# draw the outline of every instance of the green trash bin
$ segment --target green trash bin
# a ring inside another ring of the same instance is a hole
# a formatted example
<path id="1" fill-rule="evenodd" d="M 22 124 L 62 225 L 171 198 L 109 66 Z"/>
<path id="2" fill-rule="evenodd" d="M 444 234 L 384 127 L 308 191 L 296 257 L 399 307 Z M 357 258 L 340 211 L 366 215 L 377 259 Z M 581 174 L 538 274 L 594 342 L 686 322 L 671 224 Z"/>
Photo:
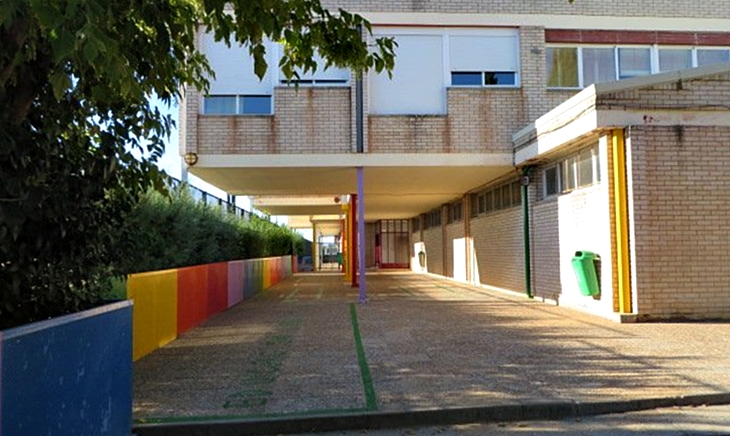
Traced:
<path id="1" fill-rule="evenodd" d="M 597 272 L 597 263 L 600 262 L 600 257 L 598 254 L 587 251 L 577 251 L 572 260 L 572 264 L 578 283 L 582 295 L 587 296 L 592 296 L 600 294 L 600 284 Z"/>

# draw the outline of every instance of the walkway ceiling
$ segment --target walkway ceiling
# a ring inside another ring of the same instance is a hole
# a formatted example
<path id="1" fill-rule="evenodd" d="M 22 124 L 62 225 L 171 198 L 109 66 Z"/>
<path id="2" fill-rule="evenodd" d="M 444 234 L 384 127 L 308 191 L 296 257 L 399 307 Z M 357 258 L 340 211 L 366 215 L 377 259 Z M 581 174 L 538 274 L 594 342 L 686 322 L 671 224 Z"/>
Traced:
<path id="1" fill-rule="evenodd" d="M 256 208 L 272 215 L 311 215 L 338 214 L 341 210 L 340 205 L 335 202 L 335 197 L 357 192 L 356 171 L 354 167 L 323 166 L 319 167 L 242 167 L 218 165 L 215 159 L 207 160 L 205 156 L 201 156 L 198 165 L 191 167 L 190 172 L 230 194 L 253 196 Z M 367 220 L 410 218 L 456 199 L 465 193 L 513 171 L 510 160 L 502 159 L 499 165 L 485 165 L 475 162 L 471 165 L 387 166 L 365 166 L 364 171 L 365 212 Z"/>

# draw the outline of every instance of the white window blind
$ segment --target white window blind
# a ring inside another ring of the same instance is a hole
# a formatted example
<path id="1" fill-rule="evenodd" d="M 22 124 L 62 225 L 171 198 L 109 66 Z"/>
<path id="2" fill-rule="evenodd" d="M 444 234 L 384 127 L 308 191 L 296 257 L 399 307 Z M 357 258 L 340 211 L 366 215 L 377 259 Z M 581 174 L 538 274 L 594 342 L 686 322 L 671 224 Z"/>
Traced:
<path id="1" fill-rule="evenodd" d="M 446 97 L 444 84 L 443 57 L 443 37 L 439 35 L 394 35 L 399 46 L 395 49 L 397 58 L 392 79 L 385 73 L 371 75 L 371 112 L 375 114 L 411 114 L 415 115 L 440 114 L 446 114 Z"/>
<path id="2" fill-rule="evenodd" d="M 452 35 L 449 42 L 450 54 L 450 65 L 451 71 L 518 71 L 519 61 L 519 46 L 516 30 L 500 35 Z"/>
<path id="3" fill-rule="evenodd" d="M 222 42 L 215 42 L 213 35 L 205 32 L 202 36 L 202 50 L 208 58 L 210 64 L 216 75 L 215 79 L 211 79 L 210 95 L 231 94 L 253 94 L 270 95 L 272 91 L 271 74 L 272 57 L 273 44 L 267 42 L 267 60 L 269 67 L 264 78 L 260 80 L 254 73 L 253 59 L 250 55 L 247 47 L 232 45 L 228 47 Z"/>

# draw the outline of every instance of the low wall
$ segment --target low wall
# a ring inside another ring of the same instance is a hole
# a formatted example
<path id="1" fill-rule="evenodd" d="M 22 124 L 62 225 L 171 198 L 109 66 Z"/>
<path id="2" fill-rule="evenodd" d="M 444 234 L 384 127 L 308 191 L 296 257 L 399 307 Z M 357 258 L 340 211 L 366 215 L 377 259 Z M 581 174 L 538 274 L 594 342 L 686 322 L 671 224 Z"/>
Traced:
<path id="1" fill-rule="evenodd" d="M 132 419 L 132 307 L 128 300 L 89 310 L 0 332 L 0 435 L 6 436 L 49 435 L 94 435 L 129 436 Z"/>
<path id="2" fill-rule="evenodd" d="M 291 256 L 233 261 L 130 275 L 127 284 L 127 297 L 134 302 L 134 347 L 133 357 L 135 361 L 175 339 L 182 333 L 197 326 L 210 317 L 225 310 L 293 275 L 296 258 Z"/>

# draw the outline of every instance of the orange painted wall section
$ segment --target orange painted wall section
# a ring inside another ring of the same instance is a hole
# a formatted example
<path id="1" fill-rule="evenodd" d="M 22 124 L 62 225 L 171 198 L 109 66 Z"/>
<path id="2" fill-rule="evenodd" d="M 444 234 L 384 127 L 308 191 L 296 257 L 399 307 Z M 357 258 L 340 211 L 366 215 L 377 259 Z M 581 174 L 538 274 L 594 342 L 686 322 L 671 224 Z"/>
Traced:
<path id="1" fill-rule="evenodd" d="M 178 270 L 178 317 L 177 330 L 178 334 L 182 333 L 198 325 L 208 317 L 208 269 L 207 265 L 182 268 Z"/>
<path id="2" fill-rule="evenodd" d="M 217 263 L 162 271 L 129 275 L 127 282 L 127 298 L 134 300 L 133 319 L 133 357 L 135 361 L 175 339 L 182 333 L 199 325 L 215 314 L 220 313 L 291 276 L 294 268 L 292 255 L 277 258 L 255 259 Z"/>

